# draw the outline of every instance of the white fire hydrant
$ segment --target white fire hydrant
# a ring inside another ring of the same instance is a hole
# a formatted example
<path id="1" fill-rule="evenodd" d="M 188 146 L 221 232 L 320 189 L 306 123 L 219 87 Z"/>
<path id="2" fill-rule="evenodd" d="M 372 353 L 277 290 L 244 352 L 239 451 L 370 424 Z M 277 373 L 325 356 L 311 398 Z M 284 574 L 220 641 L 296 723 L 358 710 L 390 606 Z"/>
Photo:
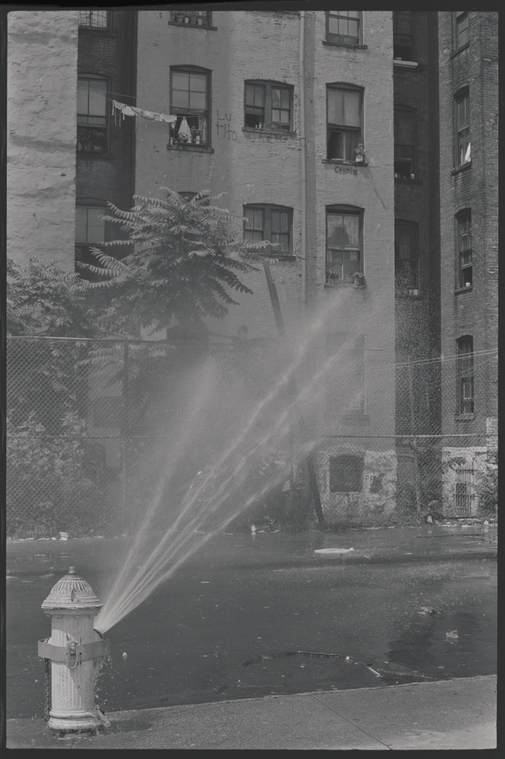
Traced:
<path id="1" fill-rule="evenodd" d="M 93 627 L 93 619 L 101 609 L 102 603 L 85 580 L 77 575 L 74 567 L 70 567 L 69 572 L 56 583 L 41 607 L 51 619 L 51 637 L 38 643 L 38 656 L 50 661 L 50 708 L 45 710 L 49 728 L 60 733 L 97 731 L 99 727 L 110 724 L 96 705 L 94 690 L 96 680 L 104 659 L 109 653 L 109 641 L 104 639 Z"/>

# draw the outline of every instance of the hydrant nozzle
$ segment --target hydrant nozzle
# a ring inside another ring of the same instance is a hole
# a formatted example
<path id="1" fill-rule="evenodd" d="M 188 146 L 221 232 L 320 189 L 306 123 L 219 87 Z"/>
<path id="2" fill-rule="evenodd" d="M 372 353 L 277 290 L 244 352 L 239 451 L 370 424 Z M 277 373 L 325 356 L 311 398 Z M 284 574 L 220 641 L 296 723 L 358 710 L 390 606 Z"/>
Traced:
<path id="1" fill-rule="evenodd" d="M 85 580 L 76 574 L 75 567 L 69 567 L 69 572 L 56 583 L 42 605 L 45 614 L 51 618 L 51 637 L 38 643 L 38 655 L 50 663 L 51 703 L 45 712 L 49 728 L 60 733 L 97 731 L 106 721 L 95 703 L 94 686 L 104 658 L 109 655 L 109 641 L 104 639 L 93 627 L 93 619 L 101 609 L 102 603 Z"/>

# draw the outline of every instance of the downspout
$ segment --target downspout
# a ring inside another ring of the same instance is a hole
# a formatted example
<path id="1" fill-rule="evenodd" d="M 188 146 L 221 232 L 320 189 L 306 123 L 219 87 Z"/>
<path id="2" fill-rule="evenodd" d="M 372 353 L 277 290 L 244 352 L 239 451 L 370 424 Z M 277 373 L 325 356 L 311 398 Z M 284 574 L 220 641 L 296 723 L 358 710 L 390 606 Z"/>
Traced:
<path id="1" fill-rule="evenodd" d="M 306 215 L 307 191 L 306 168 L 306 147 L 305 124 L 305 12 L 300 10 L 299 43 L 299 92 L 300 114 L 300 133 L 301 177 L 301 268 L 301 297 L 302 303 L 306 303 L 306 282 L 307 274 L 306 270 L 307 260 L 306 235 Z"/>

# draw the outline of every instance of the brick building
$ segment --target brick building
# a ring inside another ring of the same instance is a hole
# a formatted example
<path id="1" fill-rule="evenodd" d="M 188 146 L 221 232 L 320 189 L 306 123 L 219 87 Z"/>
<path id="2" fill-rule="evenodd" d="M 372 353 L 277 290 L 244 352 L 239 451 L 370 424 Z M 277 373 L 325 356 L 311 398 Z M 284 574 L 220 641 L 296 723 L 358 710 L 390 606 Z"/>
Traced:
<path id="1" fill-rule="evenodd" d="M 406 11 L 212 11 L 178 10 L 61 11 L 52 33 L 60 36 L 57 57 L 52 46 L 41 50 L 47 70 L 66 71 L 72 87 L 56 78 L 45 85 L 49 100 L 66 99 L 58 125 L 66 133 L 65 172 L 76 184 L 66 188 L 64 212 L 42 186 L 34 195 L 61 224 L 53 229 L 67 266 L 72 264 L 75 250 L 68 236 L 74 228 L 77 255 L 86 260 L 88 247 L 111 233 L 101 219 L 107 200 L 124 209 L 131 207 L 133 193 L 155 196 L 163 185 L 189 196 L 203 189 L 227 195 L 219 202 L 243 220 L 244 237 L 279 243 L 268 258 L 289 340 L 296 345 L 309 323 L 325 314 L 326 326 L 313 336 L 300 381 L 331 355 L 341 355 L 347 370 L 331 373 L 326 382 L 326 400 L 310 409 L 310 425 L 319 438 L 318 465 L 323 508 L 359 518 L 394 507 L 394 492 L 430 472 L 436 472 L 434 492 L 454 511 L 455 477 L 440 478 L 443 461 L 461 451 L 481 450 L 496 417 L 496 362 L 490 352 L 496 349 L 497 325 L 497 14 Z M 250 343 L 279 340 L 266 277 L 261 268 L 246 279 L 254 295 L 244 295 L 225 320 L 208 326 L 231 338 L 246 335 Z M 32 21 L 19 12 L 11 26 L 10 71 L 18 92 L 24 92 L 14 62 L 31 48 L 20 36 L 24 21 L 44 28 L 47 12 L 32 14 Z M 23 122 L 45 124 L 37 111 L 27 119 L 30 84 L 27 97 L 10 99 L 11 154 L 17 156 L 13 129 Z M 11 173 L 11 255 L 18 258 L 26 244 L 14 240 L 18 222 L 25 214 L 17 200 L 19 176 Z M 44 170 L 48 156 L 33 141 L 33 163 Z M 472 367 L 483 356 L 477 383 Z M 15 158 L 13 172 L 20 171 L 20 157 Z"/>
<path id="2" fill-rule="evenodd" d="M 442 355 L 447 359 L 443 364 L 441 420 L 445 461 L 460 458 L 460 466 L 447 472 L 444 488 L 452 510 L 463 515 L 478 511 L 477 481 L 485 463 L 487 449 L 496 449 L 496 436 L 487 434 L 495 428 L 497 415 L 497 351 L 498 287 L 498 30 L 497 14 L 492 12 L 440 12 L 439 19 L 440 193 L 440 330 Z"/>

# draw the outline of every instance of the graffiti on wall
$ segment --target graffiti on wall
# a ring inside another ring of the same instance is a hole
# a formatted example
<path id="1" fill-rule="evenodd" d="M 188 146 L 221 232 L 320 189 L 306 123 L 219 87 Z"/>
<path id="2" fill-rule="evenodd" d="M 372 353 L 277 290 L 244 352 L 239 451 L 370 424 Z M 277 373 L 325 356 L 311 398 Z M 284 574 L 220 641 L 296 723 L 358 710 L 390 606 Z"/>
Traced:
<path id="1" fill-rule="evenodd" d="M 219 110 L 217 110 L 216 125 L 217 135 L 222 138 L 230 140 L 237 141 L 237 133 L 232 129 L 230 124 L 232 115 L 225 112 L 224 114 L 220 114 Z"/>

